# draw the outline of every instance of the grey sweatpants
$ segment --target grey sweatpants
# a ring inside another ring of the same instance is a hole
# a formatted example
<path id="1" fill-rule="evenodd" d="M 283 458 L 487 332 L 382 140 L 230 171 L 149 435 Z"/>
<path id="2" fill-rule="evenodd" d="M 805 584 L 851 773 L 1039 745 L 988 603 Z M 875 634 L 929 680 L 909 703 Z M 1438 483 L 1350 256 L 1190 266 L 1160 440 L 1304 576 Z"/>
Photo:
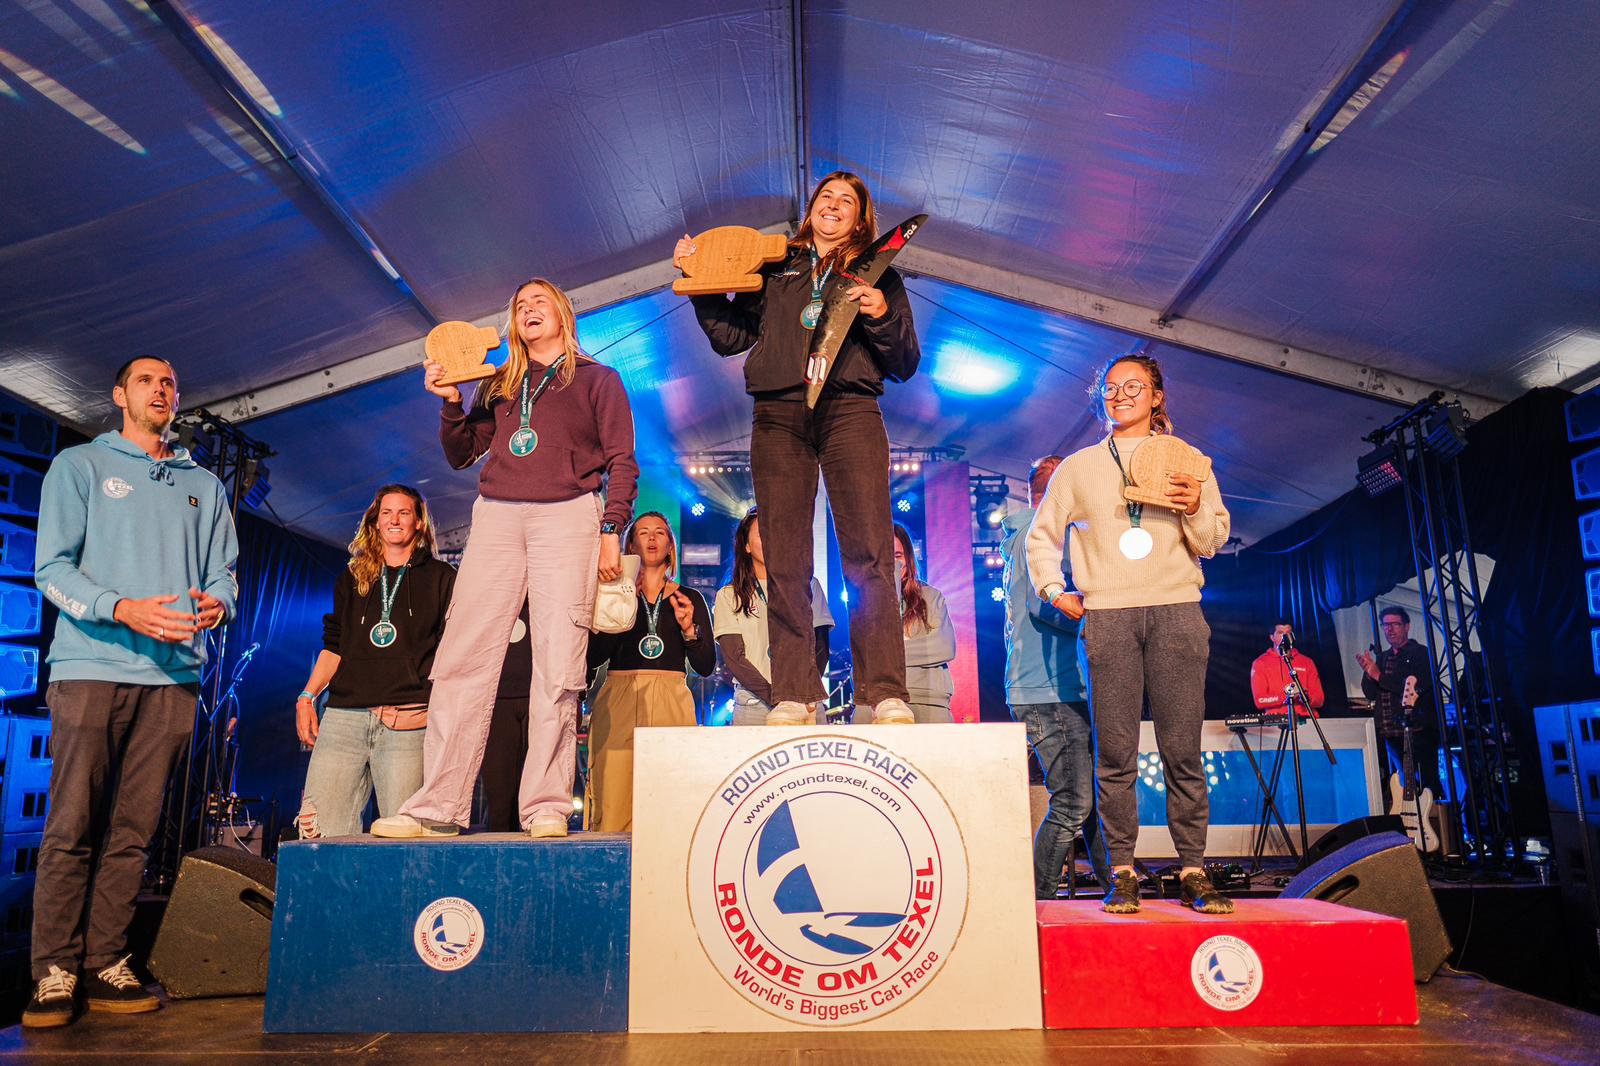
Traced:
<path id="1" fill-rule="evenodd" d="M 1202 866 L 1210 811 L 1200 743 L 1205 706 L 1204 690 L 1211 632 L 1198 602 L 1147 607 L 1087 611 L 1083 628 L 1090 673 L 1090 692 L 1095 740 L 1098 802 L 1110 861 L 1115 867 L 1132 864 L 1139 825 L 1136 792 L 1139 729 L 1144 700 L 1148 693 L 1157 746 L 1163 763 L 1168 822 L 1181 865 Z"/>

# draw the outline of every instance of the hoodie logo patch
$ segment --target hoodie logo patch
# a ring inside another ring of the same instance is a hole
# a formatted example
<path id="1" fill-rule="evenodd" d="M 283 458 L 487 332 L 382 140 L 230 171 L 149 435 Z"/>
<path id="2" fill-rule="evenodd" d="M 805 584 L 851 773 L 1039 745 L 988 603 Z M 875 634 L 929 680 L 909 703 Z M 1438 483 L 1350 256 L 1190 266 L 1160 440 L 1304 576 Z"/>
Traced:
<path id="1" fill-rule="evenodd" d="M 102 487 L 104 494 L 111 499 L 121 499 L 127 497 L 133 490 L 133 486 L 127 481 L 119 477 L 113 476 L 104 480 Z"/>
<path id="2" fill-rule="evenodd" d="M 188 496 L 188 502 L 191 507 L 198 507 L 198 501 L 197 497 L 192 496 Z"/>

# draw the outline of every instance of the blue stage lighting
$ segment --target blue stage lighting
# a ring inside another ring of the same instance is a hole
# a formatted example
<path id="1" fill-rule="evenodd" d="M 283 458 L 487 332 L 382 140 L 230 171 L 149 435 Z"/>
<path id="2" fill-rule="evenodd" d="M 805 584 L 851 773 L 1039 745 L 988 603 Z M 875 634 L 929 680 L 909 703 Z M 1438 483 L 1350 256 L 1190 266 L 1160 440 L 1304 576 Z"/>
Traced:
<path id="1" fill-rule="evenodd" d="M 690 508 L 690 512 L 693 517 L 702 517 L 706 511 L 706 506 L 704 502 L 700 501 L 696 501 Z"/>
<path id="2" fill-rule="evenodd" d="M 971 396 L 988 396 L 1001 393 L 1015 384 L 1020 376 L 1020 369 L 1015 363 L 993 353 L 979 349 L 961 341 L 950 341 L 939 347 L 931 371 L 931 378 L 943 391 Z"/>
<path id="3" fill-rule="evenodd" d="M 903 514 L 909 514 L 912 509 L 911 501 L 907 498 L 903 497 L 896 502 L 896 507 L 897 511 Z"/>
<path id="4" fill-rule="evenodd" d="M 1001 586 L 996 586 L 991 589 L 991 600 L 997 603 L 1005 601 L 1005 591 Z"/>

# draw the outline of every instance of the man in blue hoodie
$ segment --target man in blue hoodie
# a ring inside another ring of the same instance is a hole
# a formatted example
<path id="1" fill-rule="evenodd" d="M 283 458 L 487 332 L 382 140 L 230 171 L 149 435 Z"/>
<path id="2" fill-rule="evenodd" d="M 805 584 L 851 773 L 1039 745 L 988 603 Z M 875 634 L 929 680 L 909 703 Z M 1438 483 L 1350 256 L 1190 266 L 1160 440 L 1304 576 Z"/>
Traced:
<path id="1" fill-rule="evenodd" d="M 44 479 L 36 551 L 36 585 L 61 610 L 48 657 L 53 764 L 47 819 L 37 862 L 31 968 L 38 987 L 21 1020 L 28 1027 L 64 1026 L 75 1018 L 80 969 L 86 1008 L 126 1014 L 154 1010 L 160 1003 L 142 987 L 128 966 L 127 933 L 169 776 L 192 731 L 207 631 L 235 615 L 237 541 L 225 494 L 218 480 L 165 438 L 179 401 L 175 369 L 163 359 L 139 356 L 119 369 L 111 396 L 122 413 L 122 427 L 58 454 Z"/>
<path id="2" fill-rule="evenodd" d="M 1035 461 L 1029 471 L 1030 507 L 1003 519 L 1006 605 L 1007 700 L 1014 719 L 1024 724 L 1049 792 L 1049 808 L 1033 842 L 1036 899 L 1055 899 L 1074 839 L 1082 827 L 1088 844 L 1090 861 L 1102 885 L 1108 884 L 1107 854 L 1093 814 L 1095 785 L 1093 747 L 1086 683 L 1087 671 L 1080 646 L 1080 625 L 1038 597 L 1029 576 L 1025 547 L 1029 527 L 1061 456 L 1051 455 Z M 1068 574 L 1070 565 L 1064 558 L 1063 568 Z"/>

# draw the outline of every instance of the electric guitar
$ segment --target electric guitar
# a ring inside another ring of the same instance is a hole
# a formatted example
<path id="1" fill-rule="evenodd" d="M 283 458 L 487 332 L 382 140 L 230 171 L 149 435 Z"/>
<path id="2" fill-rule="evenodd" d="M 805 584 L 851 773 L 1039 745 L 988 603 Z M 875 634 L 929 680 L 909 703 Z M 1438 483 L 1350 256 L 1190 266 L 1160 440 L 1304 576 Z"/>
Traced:
<path id="1" fill-rule="evenodd" d="M 1439 851 L 1440 841 L 1433 824 L 1434 797 L 1431 788 L 1416 788 L 1418 779 L 1414 762 L 1411 712 L 1418 699 L 1416 676 L 1407 676 L 1400 702 L 1405 710 L 1403 717 L 1403 783 L 1400 773 L 1391 774 L 1389 781 L 1391 807 L 1388 813 L 1401 819 L 1415 846 L 1423 853 L 1430 854 Z"/>

